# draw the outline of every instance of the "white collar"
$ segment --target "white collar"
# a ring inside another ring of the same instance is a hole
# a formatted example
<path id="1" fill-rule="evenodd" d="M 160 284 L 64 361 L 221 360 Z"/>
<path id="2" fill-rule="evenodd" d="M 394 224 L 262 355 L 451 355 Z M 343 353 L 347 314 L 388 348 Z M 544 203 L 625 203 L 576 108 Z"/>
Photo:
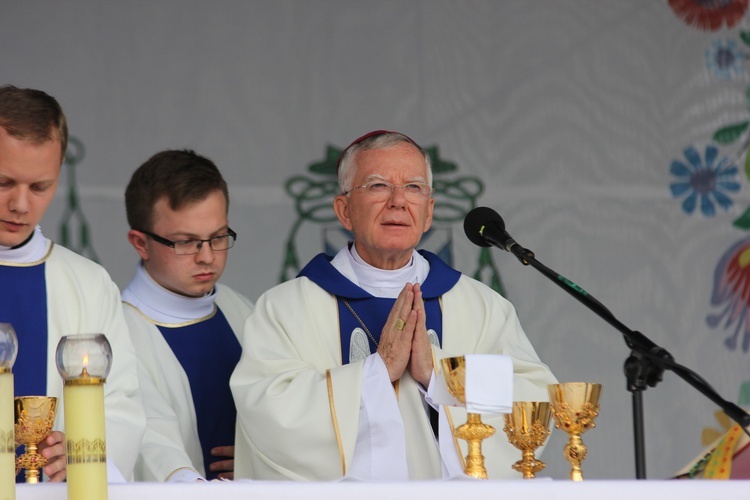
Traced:
<path id="1" fill-rule="evenodd" d="M 133 279 L 122 294 L 122 299 L 135 307 L 143 314 L 156 323 L 172 324 L 191 323 L 201 319 L 206 319 L 214 313 L 214 304 L 216 296 L 215 289 L 210 293 L 201 297 L 189 297 L 177 294 L 161 286 L 151 277 L 140 262 Z"/>
<path id="2" fill-rule="evenodd" d="M 423 283 L 429 273 L 429 264 L 425 258 L 417 252 L 413 251 L 412 257 L 404 267 L 394 270 L 384 270 L 373 266 L 365 262 L 357 253 L 355 244 L 347 245 L 339 251 L 330 264 L 349 280 L 375 297 L 388 298 L 396 298 L 406 283 Z"/>
<path id="3" fill-rule="evenodd" d="M 29 241 L 22 246 L 16 248 L 0 246 L 0 261 L 11 263 L 33 263 L 43 260 L 48 253 L 51 242 L 44 237 L 39 226 L 36 227 Z"/>

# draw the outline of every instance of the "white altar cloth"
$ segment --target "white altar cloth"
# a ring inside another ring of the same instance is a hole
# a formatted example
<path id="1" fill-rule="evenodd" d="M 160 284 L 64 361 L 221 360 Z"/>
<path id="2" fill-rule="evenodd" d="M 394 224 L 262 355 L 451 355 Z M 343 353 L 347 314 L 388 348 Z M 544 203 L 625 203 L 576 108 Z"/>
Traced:
<path id="1" fill-rule="evenodd" d="M 202 500 L 216 498 L 227 500 L 241 499 L 300 500 L 339 500 L 364 499 L 413 500 L 417 498 L 429 498 L 433 500 L 452 500 L 466 498 L 473 500 L 507 498 L 543 498 L 547 500 L 616 500 L 680 498 L 680 500 L 705 500 L 709 498 L 745 498 L 750 490 L 750 480 L 717 481 L 716 480 L 585 480 L 580 483 L 564 480 L 537 479 L 531 480 L 480 481 L 476 480 L 386 483 L 332 482 L 295 483 L 289 482 L 245 481 L 175 484 L 153 483 L 133 483 L 111 484 L 109 488 L 109 500 L 161 500 L 169 498 L 184 500 Z M 35 485 L 17 485 L 17 500 L 66 500 L 66 484 L 43 483 Z"/>

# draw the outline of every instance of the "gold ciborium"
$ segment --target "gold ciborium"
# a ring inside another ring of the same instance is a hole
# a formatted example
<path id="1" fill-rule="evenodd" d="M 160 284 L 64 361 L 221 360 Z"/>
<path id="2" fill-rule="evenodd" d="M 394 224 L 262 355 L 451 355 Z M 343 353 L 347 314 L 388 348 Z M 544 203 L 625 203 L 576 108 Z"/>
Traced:
<path id="1" fill-rule="evenodd" d="M 594 419 L 598 416 L 600 398 L 602 385 L 594 383 L 571 382 L 569 383 L 554 384 L 548 386 L 550 401 L 557 428 L 562 430 L 570 436 L 564 451 L 565 456 L 572 466 L 570 477 L 573 481 L 583 481 L 581 463 L 586 457 L 587 449 L 582 441 L 581 436 L 586 430 L 595 427 Z"/>
<path id="2" fill-rule="evenodd" d="M 38 453 L 38 444 L 47 438 L 50 434 L 54 423 L 58 398 L 41 396 L 17 396 L 14 401 L 15 425 L 14 429 L 16 446 L 25 445 L 25 453 L 16 458 L 16 472 L 25 469 L 26 483 L 39 483 L 39 470 L 47 464 L 47 459 Z"/>
<path id="3" fill-rule="evenodd" d="M 454 435 L 458 438 L 466 440 L 468 445 L 468 454 L 465 461 L 465 473 L 473 478 L 487 479 L 487 474 L 484 462 L 484 457 L 481 452 L 481 444 L 482 440 L 493 435 L 496 431 L 492 426 L 482 423 L 480 415 L 476 413 L 467 413 L 467 422 L 454 430 Z M 466 404 L 465 390 L 466 372 L 466 363 L 464 355 L 441 359 L 443 375 L 450 393 L 462 404 Z"/>
<path id="4" fill-rule="evenodd" d="M 513 464 L 512 469 L 522 473 L 525 479 L 534 478 L 536 473 L 547 467 L 545 463 L 535 458 L 535 450 L 545 442 L 550 433 L 549 427 L 551 414 L 550 403 L 546 402 L 514 402 L 512 413 L 505 415 L 505 425 L 504 430 L 511 444 L 522 451 L 522 459 Z"/>

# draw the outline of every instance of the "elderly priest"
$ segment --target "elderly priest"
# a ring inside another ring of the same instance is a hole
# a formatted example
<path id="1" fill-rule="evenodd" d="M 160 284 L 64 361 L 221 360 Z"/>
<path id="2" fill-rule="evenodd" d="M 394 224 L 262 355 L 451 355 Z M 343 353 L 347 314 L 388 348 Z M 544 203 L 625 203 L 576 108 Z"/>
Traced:
<path id="1" fill-rule="evenodd" d="M 438 359 L 471 353 L 507 354 L 513 358 L 513 377 L 489 382 L 515 392 L 515 399 L 547 401 L 547 386 L 556 379 L 539 359 L 521 327 L 512 304 L 489 288 L 449 267 L 433 254 L 414 250 L 432 222 L 434 204 L 430 158 L 426 151 L 404 134 L 377 130 L 353 142 L 339 158 L 338 177 L 340 191 L 332 206 L 342 226 L 353 233 L 354 239 L 333 258 L 318 254 L 295 279 L 279 285 L 262 295 L 245 326 L 243 355 L 230 381 L 237 406 L 239 428 L 236 438 L 235 477 L 298 480 L 334 480 L 344 477 L 369 481 L 446 478 L 462 474 L 461 458 L 464 454 L 451 435 L 451 428 L 467 420 L 463 412 L 433 404 L 428 392 L 435 385 Z M 490 478 L 520 477 L 510 469 L 520 453 L 498 435 L 482 445 Z M 501 415 L 486 421 L 502 429 Z"/>

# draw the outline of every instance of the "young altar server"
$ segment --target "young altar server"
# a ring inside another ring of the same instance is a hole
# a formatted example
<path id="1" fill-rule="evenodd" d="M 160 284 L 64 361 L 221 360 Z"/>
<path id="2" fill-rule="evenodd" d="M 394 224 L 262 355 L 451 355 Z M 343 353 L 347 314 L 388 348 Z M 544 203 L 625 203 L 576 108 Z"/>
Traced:
<path id="1" fill-rule="evenodd" d="M 228 253 L 237 236 L 228 223 L 229 196 L 226 182 L 212 161 L 189 150 L 167 150 L 154 155 L 135 171 L 125 192 L 127 217 L 130 228 L 128 239 L 140 257 L 134 278 L 123 292 L 125 315 L 135 341 L 139 365 L 139 372 L 148 424 L 136 470 L 136 479 L 152 481 L 183 481 L 233 478 L 236 411 L 229 386 L 229 378 L 242 353 L 238 335 L 254 306 L 248 299 L 226 286 L 217 283 L 225 269 Z"/>

